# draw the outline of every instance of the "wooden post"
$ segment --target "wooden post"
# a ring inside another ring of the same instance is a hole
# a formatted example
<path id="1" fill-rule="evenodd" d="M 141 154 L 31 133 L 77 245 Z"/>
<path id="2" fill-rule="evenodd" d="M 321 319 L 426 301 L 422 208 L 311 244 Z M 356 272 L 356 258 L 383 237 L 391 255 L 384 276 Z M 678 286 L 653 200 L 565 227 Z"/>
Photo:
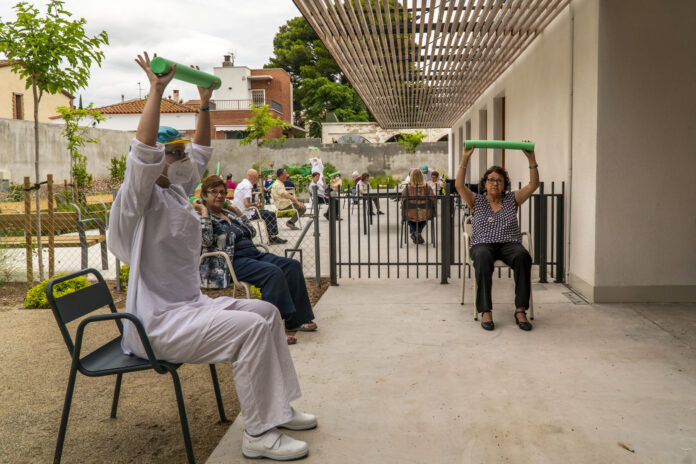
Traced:
<path id="1" fill-rule="evenodd" d="M 49 266 L 49 278 L 54 277 L 54 243 L 55 229 L 54 206 L 53 179 L 52 174 L 47 174 L 47 189 L 48 197 L 47 201 L 48 219 L 48 244 Z"/>
<path id="2" fill-rule="evenodd" d="M 33 282 L 32 243 L 32 221 L 31 214 L 30 181 L 30 177 L 24 177 L 24 198 L 25 220 L 25 238 L 27 281 L 27 286 L 32 286 Z"/>

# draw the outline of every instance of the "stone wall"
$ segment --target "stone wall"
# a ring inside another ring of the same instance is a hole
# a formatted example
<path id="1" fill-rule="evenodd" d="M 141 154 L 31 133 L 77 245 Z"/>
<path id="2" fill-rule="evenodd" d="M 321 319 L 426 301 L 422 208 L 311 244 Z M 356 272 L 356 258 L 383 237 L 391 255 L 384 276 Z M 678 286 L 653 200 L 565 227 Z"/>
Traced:
<path id="1" fill-rule="evenodd" d="M 406 153 L 397 143 L 375 144 L 321 144 L 320 139 L 304 139 L 288 139 L 282 148 L 259 147 L 258 152 L 255 145 L 241 146 L 238 140 L 213 140 L 215 150 L 210 164 L 211 172 L 215 171 L 217 162 L 221 163 L 221 173 L 233 172 L 236 179 L 241 179 L 249 167 L 260 159 L 274 162 L 274 168 L 287 164 L 301 164 L 308 161 L 308 146 L 319 146 L 322 160 L 336 166 L 346 178 L 353 171 L 370 172 L 373 176 L 387 174 L 405 177 L 409 168 L 425 165 L 446 173 L 447 161 L 447 142 L 422 143 L 414 154 Z M 25 175 L 34 180 L 34 145 L 33 122 L 7 119 L 0 119 L 0 168 L 9 170 L 13 182 L 19 183 Z M 109 176 L 110 159 L 126 153 L 135 133 L 103 129 L 89 129 L 89 135 L 98 139 L 100 143 L 85 145 L 83 152 L 88 158 L 88 171 L 97 178 Z M 62 126 L 42 123 L 40 127 L 40 175 L 43 179 L 50 172 L 57 182 L 69 177 L 69 158 L 65 137 L 61 136 Z"/>
<path id="2" fill-rule="evenodd" d="M 213 140 L 214 153 L 211 162 L 211 171 L 216 168 L 217 161 L 221 162 L 221 174 L 233 173 L 236 179 L 242 178 L 249 167 L 260 159 L 274 162 L 274 168 L 280 167 L 284 164 L 302 164 L 308 161 L 308 146 L 315 146 L 319 148 L 321 158 L 324 162 L 333 164 L 345 178 L 353 171 L 368 172 L 373 176 L 389 174 L 403 178 L 407 175 L 409 168 L 426 165 L 443 173 L 447 173 L 447 142 L 422 143 L 417 149 L 415 154 L 406 153 L 397 143 L 369 144 L 322 144 L 320 139 L 304 138 L 300 139 L 288 139 L 281 148 L 259 147 L 258 152 L 254 145 L 240 147 L 238 140 Z"/>

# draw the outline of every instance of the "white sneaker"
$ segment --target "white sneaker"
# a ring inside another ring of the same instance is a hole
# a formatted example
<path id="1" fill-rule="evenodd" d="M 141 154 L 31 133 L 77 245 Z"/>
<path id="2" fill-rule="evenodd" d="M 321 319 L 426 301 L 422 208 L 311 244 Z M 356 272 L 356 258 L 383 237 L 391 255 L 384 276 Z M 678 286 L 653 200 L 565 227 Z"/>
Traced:
<path id="1" fill-rule="evenodd" d="M 242 454 L 248 458 L 259 458 L 264 457 L 269 459 L 282 461 L 298 459 L 307 455 L 309 451 L 308 446 L 306 442 L 294 439 L 273 428 L 262 435 L 258 437 L 251 437 L 246 431 L 243 433 Z"/>
<path id="2" fill-rule="evenodd" d="M 293 430 L 308 430 L 317 427 L 317 420 L 315 415 L 304 413 L 297 411 L 291 406 L 293 414 L 291 420 L 285 423 L 277 426 L 279 428 L 283 428 Z"/>

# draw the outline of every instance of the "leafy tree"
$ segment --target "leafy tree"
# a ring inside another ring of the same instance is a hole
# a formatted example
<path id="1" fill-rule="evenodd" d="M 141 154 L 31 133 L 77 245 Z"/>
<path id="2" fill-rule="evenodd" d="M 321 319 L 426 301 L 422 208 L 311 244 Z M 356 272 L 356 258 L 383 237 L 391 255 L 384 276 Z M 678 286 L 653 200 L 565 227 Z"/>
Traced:
<path id="1" fill-rule="evenodd" d="M 397 143 L 404 148 L 407 152 L 411 153 L 415 153 L 416 149 L 427 136 L 426 134 L 419 130 L 414 131 L 416 132 L 410 133 L 401 133 L 397 139 Z"/>
<path id="2" fill-rule="evenodd" d="M 86 19 L 82 18 L 76 20 L 71 18 L 72 14 L 63 7 L 64 1 L 52 0 L 47 6 L 46 16 L 41 16 L 39 10 L 31 4 L 24 2 L 17 3 L 14 8 L 18 15 L 14 22 L 0 22 L 0 50 L 10 62 L 11 70 L 25 80 L 27 89 L 32 88 L 34 112 L 35 173 L 37 185 L 40 181 L 39 174 L 39 135 L 38 114 L 39 104 L 44 93 L 55 94 L 63 90 L 72 93 L 87 85 L 90 74 L 90 66 L 94 63 L 100 66 L 105 54 L 100 50 L 101 45 L 108 45 L 108 34 L 104 31 L 90 38 L 85 32 Z M 37 230 L 40 231 L 40 201 L 37 189 L 36 198 L 36 211 Z M 40 280 L 44 278 L 43 262 L 39 258 L 39 270 Z M 41 235 L 38 234 L 37 242 L 39 257 L 42 250 Z"/>
<path id="3" fill-rule="evenodd" d="M 370 120 L 370 116 L 363 102 L 354 89 L 323 77 L 313 79 L 304 79 L 302 85 L 304 98 L 301 103 L 305 109 L 306 117 L 311 121 L 309 134 L 313 137 L 321 137 L 321 132 L 320 122 L 324 121 L 328 112 L 333 112 L 340 122 L 365 122 Z"/>
<path id="4" fill-rule="evenodd" d="M 325 120 L 325 113 L 336 110 L 336 105 L 333 101 L 350 101 L 347 111 L 337 114 L 339 121 L 363 121 L 374 120 L 338 65 L 304 17 L 300 16 L 290 20 L 280 28 L 274 39 L 274 55 L 265 67 L 275 67 L 284 69 L 290 75 L 293 86 L 293 103 L 295 111 L 295 119 L 301 126 L 304 120 L 312 121 L 310 127 L 310 134 L 315 137 L 320 136 L 321 130 L 320 123 Z M 326 105 L 322 106 L 321 102 L 328 94 L 341 94 L 327 100 Z M 305 102 L 315 106 L 311 109 L 307 108 Z M 355 116 L 362 111 L 365 115 Z M 320 95 L 315 94 L 321 89 Z"/>
<path id="5" fill-rule="evenodd" d="M 88 127 L 80 126 L 80 122 L 86 118 L 91 118 L 96 122 L 102 122 L 107 118 L 97 110 L 93 109 L 93 104 L 91 103 L 85 108 L 78 108 L 61 106 L 56 109 L 59 114 L 65 123 L 65 127 L 61 134 L 67 138 L 71 162 L 71 180 L 76 186 L 80 202 L 84 202 L 85 198 L 84 190 L 92 185 L 93 180 L 92 175 L 87 172 L 87 158 L 84 154 L 80 153 L 80 148 L 89 143 L 99 143 L 96 138 L 88 137 Z"/>
<path id="6" fill-rule="evenodd" d="M 257 154 L 259 156 L 258 165 L 262 167 L 262 161 L 260 157 L 259 147 L 265 145 L 282 146 L 286 139 L 286 135 L 284 134 L 277 138 L 265 138 L 273 128 L 277 127 L 283 130 L 290 130 L 290 125 L 281 119 L 274 116 L 270 113 L 270 105 L 265 105 L 257 106 L 252 104 L 251 109 L 253 117 L 245 119 L 247 125 L 245 132 L 247 133 L 246 137 L 240 140 L 240 145 L 244 146 L 256 142 Z M 258 181 L 257 181 L 259 192 L 263 193 L 263 179 L 262 172 L 259 171 Z M 264 195 L 260 195 L 262 202 Z"/>

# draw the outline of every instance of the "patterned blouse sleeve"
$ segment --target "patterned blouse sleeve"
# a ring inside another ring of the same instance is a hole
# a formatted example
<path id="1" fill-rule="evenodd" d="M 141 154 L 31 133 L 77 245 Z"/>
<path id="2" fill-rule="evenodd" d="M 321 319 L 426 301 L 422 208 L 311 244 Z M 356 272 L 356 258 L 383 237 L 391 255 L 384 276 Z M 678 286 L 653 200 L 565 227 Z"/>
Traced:
<path id="1" fill-rule="evenodd" d="M 202 237 L 202 247 L 209 247 L 213 246 L 215 241 L 214 238 L 214 233 L 213 229 L 212 220 L 208 217 L 201 217 Z"/>

